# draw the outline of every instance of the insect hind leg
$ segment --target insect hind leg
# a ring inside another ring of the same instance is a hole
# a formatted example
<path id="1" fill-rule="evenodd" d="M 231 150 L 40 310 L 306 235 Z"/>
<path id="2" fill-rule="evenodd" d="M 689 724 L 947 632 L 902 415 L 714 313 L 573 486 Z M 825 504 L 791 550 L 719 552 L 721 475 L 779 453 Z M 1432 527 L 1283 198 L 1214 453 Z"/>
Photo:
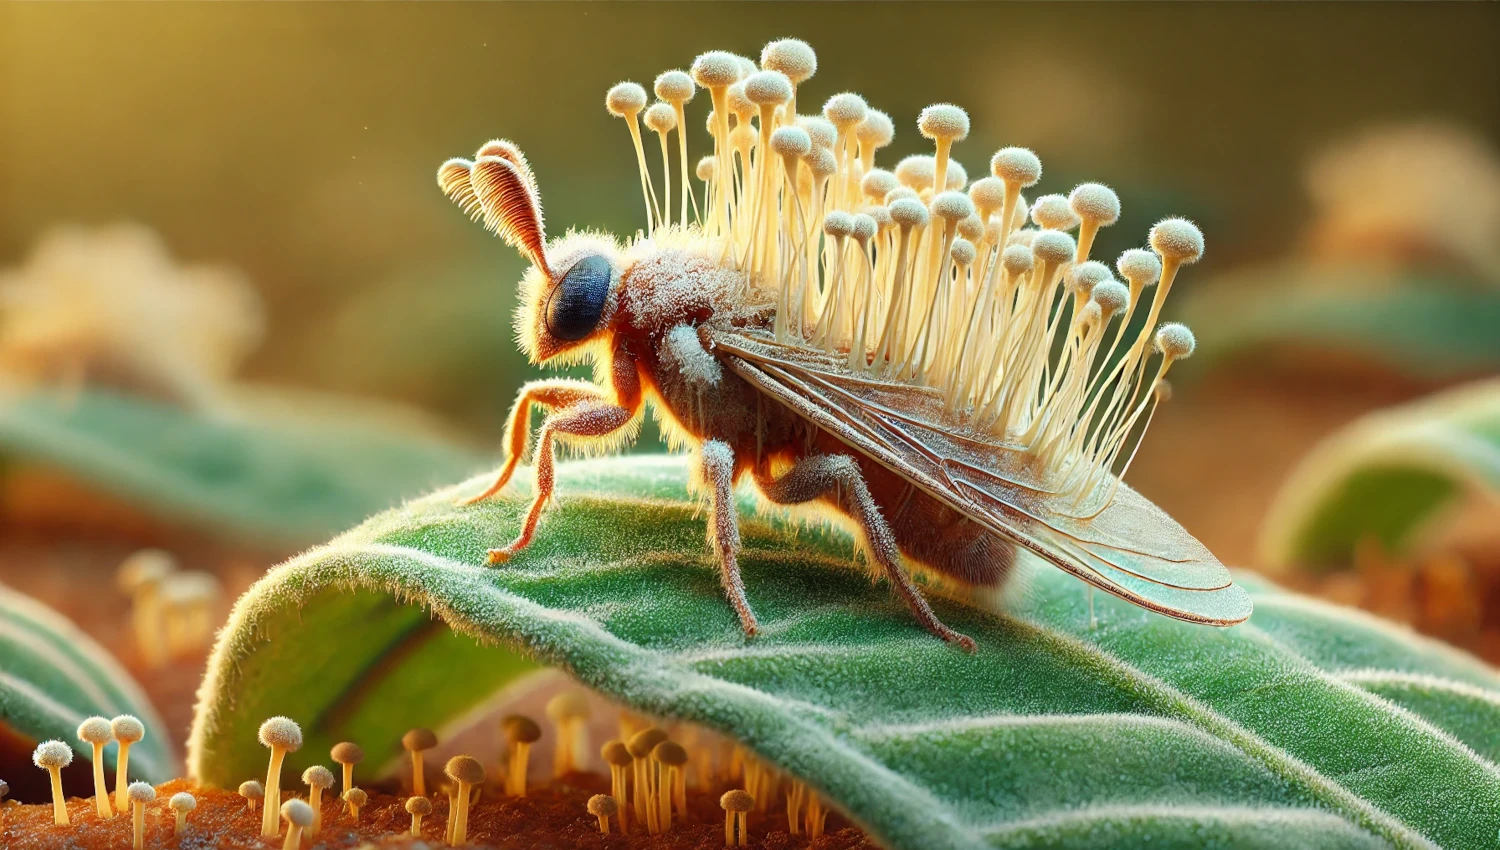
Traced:
<path id="1" fill-rule="evenodd" d="M 709 440 L 703 446 L 701 452 L 701 469 L 709 494 L 710 512 L 708 524 L 709 538 L 719 565 L 721 579 L 727 596 L 739 617 L 743 629 L 747 637 L 754 637 L 760 628 L 746 596 L 737 558 L 741 545 L 733 491 L 734 455 L 729 445 L 719 440 Z"/>
<path id="2" fill-rule="evenodd" d="M 839 508 L 859 525 L 874 559 L 883 569 L 898 593 L 922 625 L 936 636 L 969 652 L 976 650 L 972 639 L 953 630 L 940 621 L 901 565 L 898 546 L 892 529 L 881 514 L 855 461 L 846 455 L 825 455 L 804 456 L 791 470 L 774 480 L 761 469 L 756 472 L 757 484 L 767 499 L 778 504 L 800 504 L 827 497 L 835 501 Z"/>

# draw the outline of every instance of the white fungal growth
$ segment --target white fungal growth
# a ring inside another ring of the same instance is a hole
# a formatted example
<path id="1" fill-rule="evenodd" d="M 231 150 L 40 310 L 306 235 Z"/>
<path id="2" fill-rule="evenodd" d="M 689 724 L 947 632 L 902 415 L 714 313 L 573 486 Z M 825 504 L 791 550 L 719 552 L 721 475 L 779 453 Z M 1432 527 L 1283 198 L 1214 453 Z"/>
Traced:
<path id="1" fill-rule="evenodd" d="M 922 110 L 917 122 L 920 133 L 927 138 L 954 141 L 961 141 L 967 137 L 970 127 L 969 115 L 961 108 L 952 104 L 941 103 L 929 106 Z"/>
<path id="2" fill-rule="evenodd" d="M 861 190 L 866 197 L 877 202 L 883 201 L 888 193 L 899 186 L 900 182 L 892 172 L 882 169 L 874 169 L 865 173 L 861 179 Z"/>
<path id="3" fill-rule="evenodd" d="M 676 117 L 674 108 L 669 103 L 657 102 L 647 109 L 642 121 L 648 129 L 660 134 L 670 133 L 676 126 Z"/>
<path id="4" fill-rule="evenodd" d="M 1099 226 L 1110 226 L 1118 220 L 1121 211 L 1119 198 L 1113 190 L 1101 183 L 1084 183 L 1074 188 L 1069 196 L 1069 203 L 1072 210 L 1081 220 L 1094 223 Z"/>
<path id="5" fill-rule="evenodd" d="M 702 389 L 719 385 L 722 378 L 722 367 L 717 359 L 704 350 L 695 328 L 689 325 L 684 324 L 675 326 L 666 334 L 665 341 L 683 378 L 690 386 Z"/>
<path id="6" fill-rule="evenodd" d="M 961 238 L 954 240 L 949 255 L 958 266 L 967 266 L 973 263 L 977 256 L 977 250 L 974 244 L 966 239 Z"/>
<path id="7" fill-rule="evenodd" d="M 801 157 L 807 155 L 812 149 L 812 142 L 805 129 L 798 127 L 782 127 L 775 130 L 771 135 L 769 143 L 771 150 L 782 157 Z"/>
<path id="8" fill-rule="evenodd" d="M 1155 253 L 1142 249 L 1129 249 L 1121 254 L 1116 263 L 1116 268 L 1134 287 L 1143 288 L 1154 285 L 1160 277 L 1162 270 L 1162 262 Z"/>
<path id="9" fill-rule="evenodd" d="M 1177 360 L 1189 358 L 1195 349 L 1196 344 L 1194 336 L 1187 326 L 1179 323 L 1167 323 L 1160 326 L 1155 337 L 1156 347 L 1163 355 L 1172 360 Z"/>
<path id="10" fill-rule="evenodd" d="M 625 118 L 633 117 L 646 107 L 647 97 L 645 90 L 639 85 L 633 82 L 622 82 L 609 89 L 606 95 L 606 108 L 613 116 Z"/>
<path id="11" fill-rule="evenodd" d="M 1167 218 L 1157 223 L 1150 232 L 1150 244 L 1163 258 L 1181 264 L 1189 264 L 1200 260 L 1204 250 L 1204 240 L 1201 230 L 1190 221 L 1180 218 Z"/>
<path id="12" fill-rule="evenodd" d="M 1039 228 L 1063 231 L 1079 226 L 1080 220 L 1069 204 L 1067 198 L 1059 194 L 1049 194 L 1038 198 L 1031 209 L 1031 219 Z"/>
<path id="13" fill-rule="evenodd" d="M 806 42 L 793 38 L 786 38 L 770 42 L 763 48 L 760 59 L 761 67 L 784 74 L 794 83 L 799 84 L 816 74 L 817 66 L 816 54 Z"/>
<path id="14" fill-rule="evenodd" d="M 1072 237 L 1061 231 L 1048 229 L 1040 231 L 1032 242 L 1032 250 L 1037 259 L 1047 263 L 1058 264 L 1065 263 L 1073 257 L 1075 246 L 1075 242 Z"/>
<path id="15" fill-rule="evenodd" d="M 1091 300 L 1099 305 L 1105 316 L 1111 315 L 1127 307 L 1130 302 L 1130 291 L 1125 285 L 1111 279 L 1096 283 L 1091 292 Z"/>
<path id="16" fill-rule="evenodd" d="M 696 85 L 688 74 L 680 70 L 672 70 L 661 73 L 655 80 L 653 88 L 655 95 L 661 100 L 671 104 L 685 104 L 691 101 L 696 91 Z"/>
<path id="17" fill-rule="evenodd" d="M 784 73 L 773 71 L 760 71 L 753 74 L 745 81 L 745 96 L 752 102 L 758 105 L 781 105 L 787 103 L 793 95 L 793 87 L 789 78 Z"/>
<path id="18" fill-rule="evenodd" d="M 1069 290 L 1086 296 L 1091 293 L 1096 285 L 1104 281 L 1112 279 L 1112 274 L 1109 268 L 1102 263 L 1095 261 L 1087 261 L 1071 268 L 1066 275 L 1066 283 Z"/>
<path id="19" fill-rule="evenodd" d="M 831 121 L 819 116 L 799 116 L 796 125 L 808 133 L 811 143 L 814 147 L 831 148 L 836 144 L 838 132 L 836 127 Z"/>
<path id="20" fill-rule="evenodd" d="M 709 51 L 697 57 L 693 63 L 689 72 L 694 82 L 704 89 L 726 88 L 739 80 L 741 75 L 741 67 L 737 57 L 725 51 Z"/>
<path id="21" fill-rule="evenodd" d="M 894 223 L 904 228 L 925 226 L 929 220 L 928 209 L 915 199 L 901 198 L 889 204 L 889 210 Z"/>
<path id="22" fill-rule="evenodd" d="M 918 192 L 932 189 L 934 184 L 936 166 L 934 157 L 927 155 L 911 155 L 901 160 L 894 171 L 895 176 L 904 185 Z"/>
<path id="23" fill-rule="evenodd" d="M 837 128 L 842 131 L 852 128 L 865 118 L 869 108 L 863 98 L 854 93 L 846 92 L 831 96 L 825 103 L 823 109 L 823 116 Z"/>
<path id="24" fill-rule="evenodd" d="M 1039 158 L 1027 148 L 1009 147 L 999 151 L 991 158 L 991 173 L 1009 185 L 1025 188 L 1036 184 L 1040 179 L 1042 170 Z"/>
<path id="25" fill-rule="evenodd" d="M 869 109 L 862 120 L 855 128 L 855 136 L 858 142 L 872 152 L 887 146 L 894 140 L 894 124 L 887 114 L 879 110 Z"/>
<path id="26" fill-rule="evenodd" d="M 960 220 L 974 213 L 974 205 L 967 195 L 961 192 L 949 190 L 939 193 L 933 200 L 930 211 L 935 215 L 955 224 Z"/>
<path id="27" fill-rule="evenodd" d="M 1029 246 L 1017 244 L 1007 246 L 1001 255 L 1001 261 L 1004 271 L 1013 277 L 1018 277 L 1031 271 L 1034 264 L 1034 254 Z"/>

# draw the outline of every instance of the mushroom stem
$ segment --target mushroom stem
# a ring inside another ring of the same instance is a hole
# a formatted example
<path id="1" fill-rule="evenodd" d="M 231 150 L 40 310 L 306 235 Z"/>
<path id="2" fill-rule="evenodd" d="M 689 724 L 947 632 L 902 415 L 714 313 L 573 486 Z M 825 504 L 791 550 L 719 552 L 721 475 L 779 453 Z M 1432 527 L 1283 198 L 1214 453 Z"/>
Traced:
<path id="1" fill-rule="evenodd" d="M 598 817 L 601 833 L 602 835 L 610 835 L 609 816 L 601 813 Z"/>
<path id="2" fill-rule="evenodd" d="M 95 790 L 96 811 L 102 819 L 111 819 L 115 813 L 110 803 L 105 780 L 103 752 L 104 744 L 94 741 L 92 758 Z"/>
<path id="3" fill-rule="evenodd" d="M 174 836 L 180 836 L 184 829 L 186 824 L 187 812 L 179 809 L 175 811 Z"/>
<path id="4" fill-rule="evenodd" d="M 454 826 L 451 844 L 456 847 L 466 842 L 467 834 L 467 820 L 469 811 L 470 785 L 464 782 L 459 782 L 458 791 L 456 795 L 457 805 L 454 821 Z"/>
<path id="5" fill-rule="evenodd" d="M 738 812 L 736 815 L 736 826 L 738 833 L 738 846 L 748 846 L 748 812 Z"/>
<path id="6" fill-rule="evenodd" d="M 725 810 L 725 847 L 732 847 L 736 846 L 736 830 L 737 814 L 733 811 Z"/>
<path id="7" fill-rule="evenodd" d="M 60 767 L 47 767 L 50 777 L 54 808 L 54 825 L 69 825 L 70 821 L 64 793 L 61 782 Z"/>
<path id="8" fill-rule="evenodd" d="M 289 824 L 287 834 L 283 844 L 283 850 L 299 850 L 302 831 L 302 828 L 294 823 Z"/>
<path id="9" fill-rule="evenodd" d="M 309 804 L 313 812 L 313 822 L 309 832 L 314 836 L 320 833 L 322 824 L 321 807 L 321 798 L 322 788 L 316 785 L 311 785 L 309 791 Z"/>
<path id="10" fill-rule="evenodd" d="M 145 803 L 136 801 L 132 806 L 133 830 L 133 850 L 143 850 L 145 821 Z"/>
<path id="11" fill-rule="evenodd" d="M 131 805 L 127 797 L 128 777 L 128 766 L 129 754 L 132 742 L 123 740 L 118 741 L 119 747 L 117 758 L 115 808 L 121 813 L 131 812 Z"/>
<path id="12" fill-rule="evenodd" d="M 524 797 L 526 793 L 526 784 L 529 765 L 529 755 L 530 743 L 517 741 L 511 754 L 507 784 L 507 792 L 513 796 Z"/>
<path id="13" fill-rule="evenodd" d="M 412 750 L 411 753 L 413 784 L 413 795 L 425 797 L 426 795 L 423 758 L 421 750 Z"/>
<path id="14" fill-rule="evenodd" d="M 262 825 L 262 838 L 274 838 L 279 834 L 280 776 L 286 750 L 280 747 L 273 747 L 269 763 L 267 779 L 264 786 L 265 790 Z"/>
<path id="15" fill-rule="evenodd" d="M 418 838 L 421 834 L 421 823 L 423 815 L 419 813 L 413 813 L 411 816 L 411 835 Z"/>

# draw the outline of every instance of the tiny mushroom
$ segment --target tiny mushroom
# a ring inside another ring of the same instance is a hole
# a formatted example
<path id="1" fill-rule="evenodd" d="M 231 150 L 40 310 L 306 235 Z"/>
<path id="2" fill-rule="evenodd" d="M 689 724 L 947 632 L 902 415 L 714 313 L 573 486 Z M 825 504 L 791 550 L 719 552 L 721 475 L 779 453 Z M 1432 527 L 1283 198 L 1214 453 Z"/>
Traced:
<path id="1" fill-rule="evenodd" d="M 38 744 L 33 755 L 33 762 L 37 767 L 48 771 L 50 775 L 53 800 L 55 825 L 68 825 L 70 821 L 60 775 L 61 769 L 71 764 L 73 757 L 73 751 L 68 745 L 60 741 L 52 740 Z"/>
<path id="2" fill-rule="evenodd" d="M 656 831 L 650 826 L 658 820 L 655 811 L 655 790 L 650 773 L 650 756 L 656 745 L 667 739 L 667 733 L 658 727 L 652 726 L 635 733 L 626 745 L 633 759 L 635 796 L 631 800 L 638 823 L 645 824 L 651 832 Z"/>
<path id="3" fill-rule="evenodd" d="M 133 830 L 133 850 L 142 850 L 144 843 L 145 815 L 145 806 L 156 799 L 156 793 L 154 787 L 147 782 L 137 781 L 129 784 L 127 788 L 127 798 L 132 807 Z"/>
<path id="4" fill-rule="evenodd" d="M 747 842 L 747 814 L 754 808 L 755 800 L 747 791 L 735 789 L 727 792 L 721 796 L 720 803 L 726 814 L 725 823 L 725 846 L 745 846 Z"/>
<path id="5" fill-rule="evenodd" d="M 317 836 L 321 830 L 322 819 L 321 812 L 321 796 L 324 791 L 332 787 L 334 783 L 334 776 L 327 768 L 319 765 L 307 768 L 302 775 L 302 780 L 309 788 L 309 805 L 313 813 L 313 822 L 309 831 L 309 836 Z"/>
<path id="6" fill-rule="evenodd" d="M 618 813 L 620 809 L 618 802 L 612 795 L 596 794 L 587 801 L 587 811 L 598 818 L 600 830 L 603 835 L 610 834 L 609 818 Z"/>
<path id="7" fill-rule="evenodd" d="M 445 774 L 457 784 L 456 796 L 456 805 L 451 842 L 455 846 L 464 844 L 467 839 L 467 823 L 469 810 L 470 788 L 485 781 L 485 771 L 480 762 L 472 757 L 460 754 L 450 759 L 445 768 Z"/>
<path id="8" fill-rule="evenodd" d="M 145 728 L 143 723 L 132 715 L 119 715 L 110 721 L 112 735 L 118 743 L 115 804 L 118 812 L 125 813 L 130 812 L 130 804 L 127 797 L 129 752 L 132 745 L 145 739 Z"/>
<path id="9" fill-rule="evenodd" d="M 417 837 L 421 836 L 421 824 L 423 817 L 431 813 L 433 807 L 431 801 L 422 796 L 414 796 L 407 799 L 405 809 L 411 816 L 411 835 Z"/>
<path id="10" fill-rule="evenodd" d="M 546 714 L 554 725 L 556 733 L 554 752 L 554 775 L 559 777 L 579 769 L 579 756 L 588 750 L 587 723 L 590 713 L 587 697 L 579 690 L 567 690 L 556 695 L 546 704 Z"/>
<path id="11" fill-rule="evenodd" d="M 175 814 L 175 818 L 173 836 L 181 836 L 185 828 L 187 815 L 196 808 L 197 804 L 196 798 L 190 793 L 185 791 L 176 793 L 170 798 L 168 804 Z"/>
<path id="12" fill-rule="evenodd" d="M 610 766 L 611 780 L 611 794 L 617 802 L 627 800 L 628 778 L 627 772 L 633 763 L 634 759 L 624 742 L 619 740 L 610 740 L 601 749 L 601 757 Z M 626 814 L 628 806 L 621 805 L 619 813 L 621 832 L 626 832 L 628 828 Z"/>
<path id="13" fill-rule="evenodd" d="M 331 759 L 342 766 L 342 787 L 346 789 L 354 787 L 353 774 L 354 766 L 360 763 L 364 758 L 364 753 L 361 747 L 351 742 L 346 741 L 334 745 L 330 752 Z"/>
<path id="14" fill-rule="evenodd" d="M 342 798 L 347 805 L 352 821 L 358 823 L 361 808 L 368 803 L 368 794 L 358 787 L 350 787 L 343 793 Z"/>
<path id="15" fill-rule="evenodd" d="M 511 746 L 506 783 L 506 793 L 512 796 L 524 797 L 526 793 L 526 782 L 529 765 L 529 752 L 531 745 L 539 739 L 541 734 L 540 727 L 530 718 L 520 715 L 509 715 L 502 720 L 502 729 Z"/>
<path id="16" fill-rule="evenodd" d="M 280 816 L 288 822 L 288 830 L 286 838 L 283 844 L 283 850 L 298 850 L 300 843 L 302 832 L 313 823 L 314 817 L 311 807 L 304 801 L 297 799 L 290 799 L 280 806 Z"/>
<path id="17" fill-rule="evenodd" d="M 255 780 L 251 780 L 241 783 L 237 791 L 246 801 L 247 807 L 249 811 L 255 811 L 259 803 L 264 797 L 264 789 L 261 783 Z"/>
<path id="18" fill-rule="evenodd" d="M 675 804 L 680 815 L 686 816 L 685 772 L 688 756 L 686 750 L 678 743 L 669 740 L 659 743 L 653 750 L 653 758 L 660 766 L 657 780 L 660 827 L 662 831 L 670 830 L 672 809 Z"/>
<path id="19" fill-rule="evenodd" d="M 77 733 L 79 740 L 92 746 L 92 762 L 95 791 L 96 810 L 101 818 L 108 819 L 113 817 L 115 813 L 110 801 L 105 781 L 103 752 L 104 746 L 113 739 L 113 734 L 108 720 L 102 717 L 90 717 L 83 721 L 78 728 Z"/>
<path id="20" fill-rule="evenodd" d="M 419 797 L 426 796 L 423 756 L 424 751 L 434 748 L 438 742 L 436 736 L 430 729 L 422 728 L 413 728 L 402 737 L 402 745 L 410 753 L 413 777 L 412 782 L 413 794 Z"/>
<path id="21" fill-rule="evenodd" d="M 280 778 L 282 764 L 287 753 L 295 751 L 302 746 L 302 735 L 300 727 L 296 722 L 286 717 L 278 716 L 267 719 L 260 727 L 258 736 L 262 745 L 272 749 L 265 786 L 265 803 L 262 820 L 262 838 L 274 838 L 279 834 Z"/>

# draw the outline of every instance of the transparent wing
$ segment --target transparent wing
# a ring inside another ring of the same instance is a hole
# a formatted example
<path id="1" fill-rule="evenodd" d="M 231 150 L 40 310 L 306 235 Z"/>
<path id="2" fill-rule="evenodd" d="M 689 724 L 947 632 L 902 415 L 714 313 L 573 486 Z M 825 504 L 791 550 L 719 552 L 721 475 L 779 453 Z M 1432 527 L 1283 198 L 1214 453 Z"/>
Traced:
<path id="1" fill-rule="evenodd" d="M 1033 474 L 1026 453 L 994 441 L 963 434 L 951 424 L 940 397 L 929 389 L 874 380 L 853 374 L 826 354 L 775 342 L 753 331 L 717 330 L 711 334 L 717 356 L 749 383 L 967 517 L 1096 587 L 1145 608 L 1179 619 L 1214 625 L 1230 625 L 1248 619 L 1252 605 L 1244 590 L 1233 584 L 1226 568 L 1200 543 L 1156 506 L 1122 483 L 1109 506 L 1092 517 L 1081 518 L 1065 513 L 1064 497 L 1050 491 Z"/>

